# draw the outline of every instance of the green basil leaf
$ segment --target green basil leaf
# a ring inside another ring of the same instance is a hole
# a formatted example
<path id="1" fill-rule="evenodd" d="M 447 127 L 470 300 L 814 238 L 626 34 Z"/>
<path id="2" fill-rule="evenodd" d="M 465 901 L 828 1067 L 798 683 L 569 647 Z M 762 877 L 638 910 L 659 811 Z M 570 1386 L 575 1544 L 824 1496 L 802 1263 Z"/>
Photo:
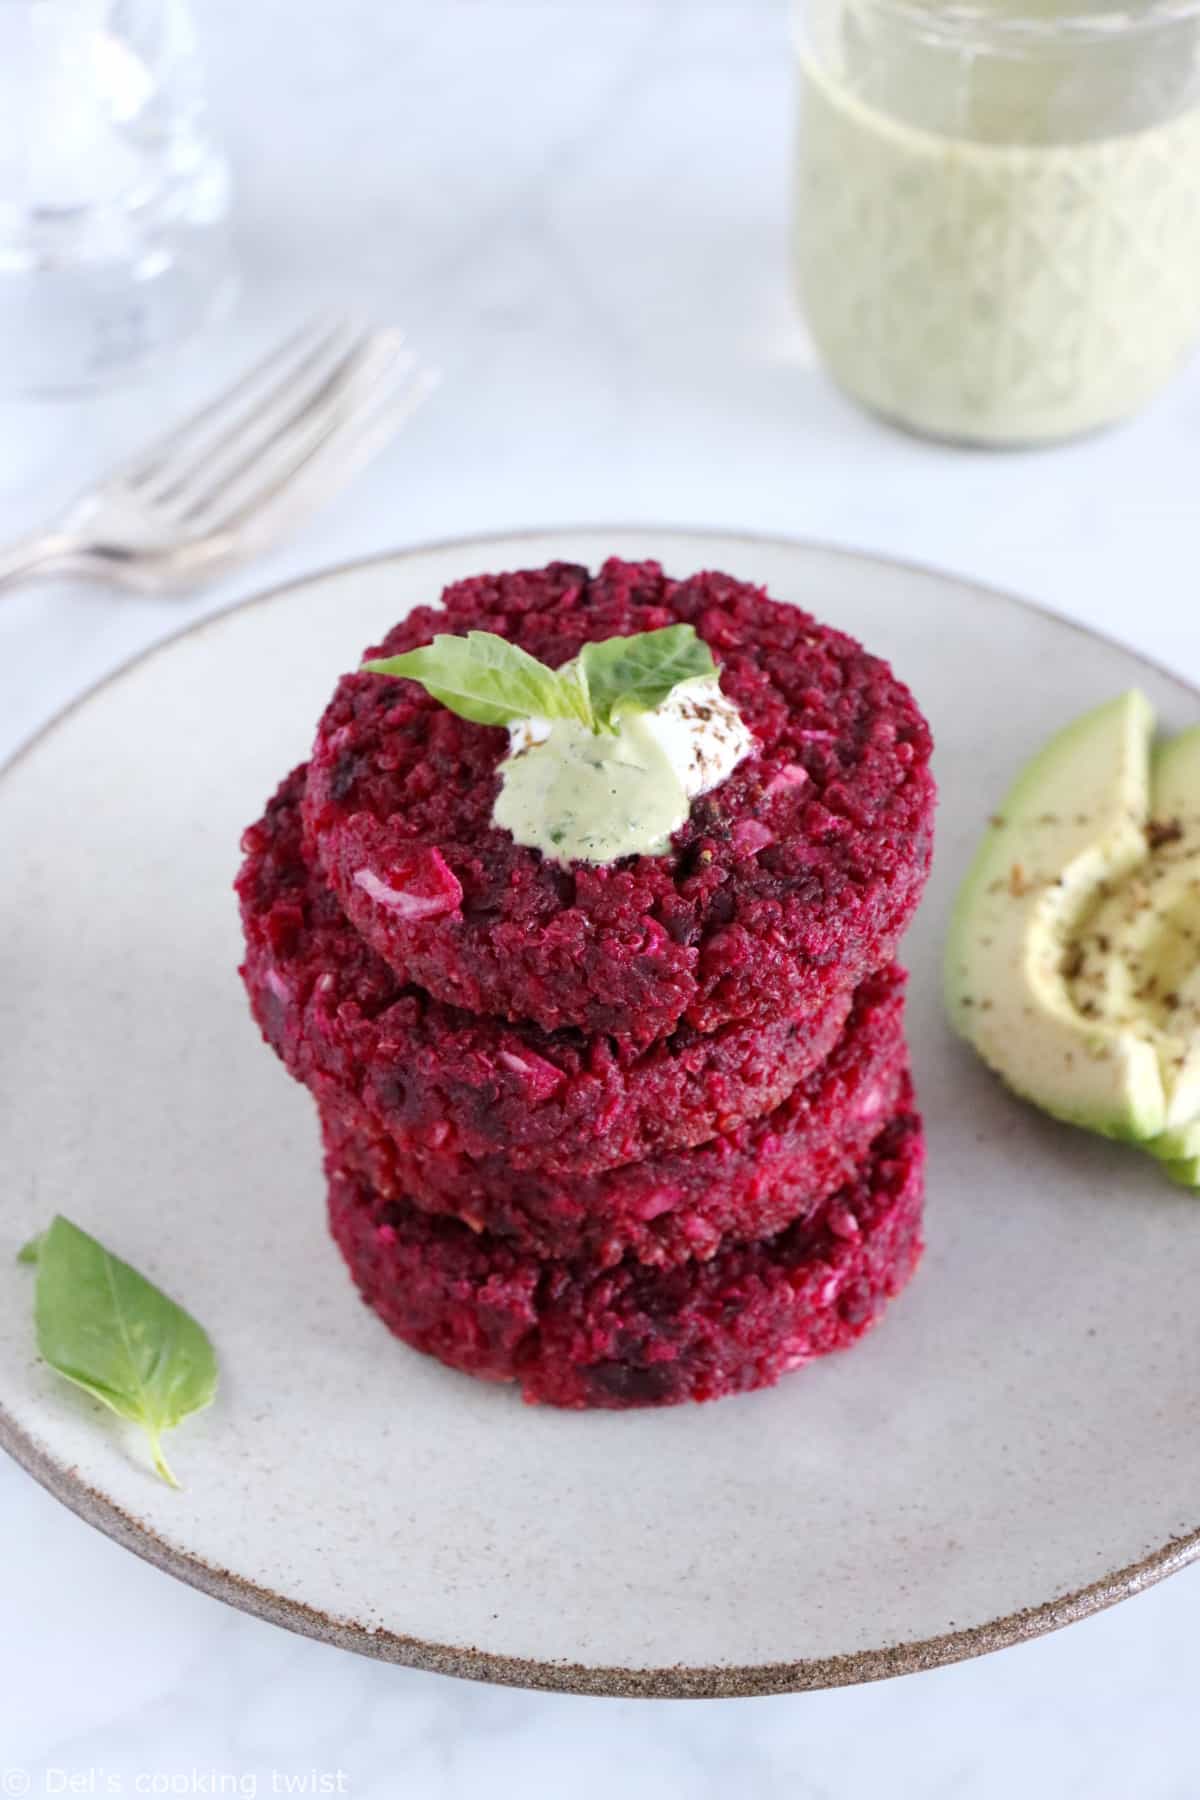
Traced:
<path id="1" fill-rule="evenodd" d="M 190 1315 L 137 1272 L 64 1217 L 57 1215 L 45 1233 L 34 1241 L 37 1272 L 35 1313 L 38 1350 L 47 1363 L 64 1377 L 146 1431 L 157 1473 L 172 1486 L 179 1486 L 162 1453 L 161 1433 L 213 1401 L 217 1384 L 217 1362 L 208 1335 Z"/>
<path id="2" fill-rule="evenodd" d="M 39 1255 L 43 1234 L 39 1233 L 25 1243 L 20 1250 L 17 1257 L 18 1262 L 25 1264 L 36 1264 Z"/>
<path id="3" fill-rule="evenodd" d="M 612 730 L 619 710 L 653 710 L 682 682 L 716 675 L 716 666 L 709 649 L 690 624 L 680 624 L 641 634 L 585 644 L 579 658 L 586 677 L 592 712 L 600 728 Z"/>
<path id="4" fill-rule="evenodd" d="M 438 634 L 430 645 L 389 658 L 374 659 L 363 664 L 363 671 L 419 681 L 433 698 L 461 716 L 485 725 L 506 725 L 531 717 L 575 720 L 594 730 L 616 731 L 616 715 L 624 709 L 652 710 L 683 682 L 717 674 L 711 653 L 689 623 L 585 645 L 578 658 L 560 670 L 551 670 L 517 646 L 490 632 L 473 631 L 462 637 Z"/>
<path id="5" fill-rule="evenodd" d="M 535 716 L 551 719 L 572 718 L 591 724 L 584 685 L 569 671 L 561 676 L 515 645 L 492 633 L 472 630 L 465 638 L 438 634 L 430 645 L 392 657 L 364 662 L 364 671 L 416 680 L 435 699 L 460 716 L 484 725 L 504 725 Z"/>

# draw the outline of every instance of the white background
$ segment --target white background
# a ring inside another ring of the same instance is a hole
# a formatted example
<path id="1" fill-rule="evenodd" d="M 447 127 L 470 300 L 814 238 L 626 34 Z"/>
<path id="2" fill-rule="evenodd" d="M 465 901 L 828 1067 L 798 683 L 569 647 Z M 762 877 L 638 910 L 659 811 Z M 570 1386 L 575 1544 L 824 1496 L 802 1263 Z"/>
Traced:
<path id="1" fill-rule="evenodd" d="M 787 291 L 788 169 L 793 107 L 785 9 L 777 0 L 354 0 L 306 9 L 300 0 L 197 0 L 218 121 L 237 165 L 244 296 L 237 318 L 146 387 L 74 405 L 0 406 L 0 534 L 22 532 L 324 298 L 349 299 L 402 324 L 445 372 L 440 395 L 348 495 L 262 563 L 189 603 L 128 600 L 56 582 L 0 599 L 0 755 L 102 673 L 193 616 L 288 575 L 379 549 L 512 526 L 610 522 L 719 525 L 826 539 L 930 562 L 1014 589 L 1107 630 L 1200 681 L 1196 572 L 1200 371 L 1191 372 L 1133 427 L 1079 445 L 1030 455 L 969 454 L 913 442 L 856 413 L 813 367 Z M 1178 1800 L 1200 1794 L 1200 1747 L 1193 1729 L 1200 1570 L 1055 1637 L 986 1660 L 872 1688 L 750 1702 L 626 1703 L 491 1690 L 367 1662 L 290 1637 L 176 1585 L 90 1532 L 7 1464 L 0 1469 L 0 1793 L 64 1791 L 68 1775 L 91 1780 L 86 1792 L 212 1792 L 220 1775 L 265 1794 L 286 1775 L 372 1797 L 558 1799 L 758 1796 L 837 1800 L 883 1790 L 893 1795 Z"/>

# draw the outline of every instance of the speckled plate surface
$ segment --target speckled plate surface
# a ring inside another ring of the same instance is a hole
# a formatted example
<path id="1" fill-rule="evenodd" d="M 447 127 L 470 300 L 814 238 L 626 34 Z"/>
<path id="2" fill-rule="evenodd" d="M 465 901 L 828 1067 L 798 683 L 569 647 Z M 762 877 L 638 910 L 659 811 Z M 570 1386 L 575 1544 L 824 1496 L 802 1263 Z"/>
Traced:
<path id="1" fill-rule="evenodd" d="M 1048 1122 L 1010 1099 L 943 1027 L 936 975 L 949 898 L 982 821 L 1027 750 L 1074 712 L 1138 682 L 1174 728 L 1197 723 L 1200 696 L 1121 649 L 1010 600 L 931 573 L 790 543 L 660 531 L 585 531 L 457 543 L 338 571 L 228 613 L 148 655 L 67 713 L 0 778 L 4 921 L 0 941 L 0 1438 L 29 1471 L 86 1519 L 178 1576 L 265 1617 L 368 1653 L 486 1679 L 591 1691 L 662 1695 L 755 1693 L 875 1678 L 1002 1646 L 1133 1592 L 1200 1551 L 1200 1207 L 1137 1157 Z M 914 1285 L 858 1349 L 795 1374 L 774 1392 L 659 1413 L 567 1414 L 536 1410 L 409 1353 L 360 1306 L 324 1230 L 316 1132 L 309 1103 L 256 1038 L 234 971 L 240 947 L 231 887 L 240 829 L 307 743 L 333 678 L 404 609 L 454 576 L 565 556 L 593 563 L 607 553 L 659 556 L 673 572 L 721 566 L 810 607 L 891 658 L 933 718 L 943 799 L 935 877 L 909 945 L 913 1052 L 930 1135 L 928 1254 Z M 32 1352 L 31 1277 L 14 1252 L 56 1210 L 65 1211 L 180 1297 L 212 1331 L 224 1369 L 220 1401 L 172 1440 L 185 1492 L 171 1493 L 148 1474 L 136 1436 L 39 1366 Z"/>

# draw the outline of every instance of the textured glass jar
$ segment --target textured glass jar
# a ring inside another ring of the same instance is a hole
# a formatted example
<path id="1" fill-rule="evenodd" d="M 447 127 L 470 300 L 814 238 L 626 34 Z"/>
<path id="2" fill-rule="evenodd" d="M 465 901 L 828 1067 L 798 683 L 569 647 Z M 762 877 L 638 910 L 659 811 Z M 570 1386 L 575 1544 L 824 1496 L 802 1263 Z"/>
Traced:
<path id="1" fill-rule="evenodd" d="M 217 315 L 231 297 L 234 279 L 229 234 L 229 171 L 207 123 L 203 83 L 187 0 L 0 0 L 0 392 L 72 391 L 132 375 Z"/>
<path id="2" fill-rule="evenodd" d="M 796 261 L 800 299 L 819 352 L 840 384 L 863 404 L 916 431 L 970 443 L 1020 445 L 1061 439 L 1112 423 L 1135 411 L 1170 377 L 1200 336 L 1200 6 L 1163 4 L 1082 14 L 1022 0 L 1019 7 L 921 4 L 919 0 L 809 0 L 801 19 Z"/>

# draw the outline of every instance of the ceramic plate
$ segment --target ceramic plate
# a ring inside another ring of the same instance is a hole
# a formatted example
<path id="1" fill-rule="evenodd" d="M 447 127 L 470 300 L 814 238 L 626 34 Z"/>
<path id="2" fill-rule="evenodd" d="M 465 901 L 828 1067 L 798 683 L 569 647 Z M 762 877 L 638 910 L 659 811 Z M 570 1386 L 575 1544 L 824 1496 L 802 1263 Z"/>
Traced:
<path id="1" fill-rule="evenodd" d="M 0 1144 L 6 1191 L 0 1225 L 0 1433 L 13 1455 L 66 1504 L 144 1557 L 203 1589 L 282 1624 L 378 1656 L 487 1679 L 563 1689 L 657 1695 L 757 1693 L 871 1679 L 995 1648 L 1078 1617 L 1172 1571 L 1200 1550 L 1200 1207 L 1135 1155 L 1055 1125 L 1010 1099 L 943 1026 L 937 970 L 950 897 L 983 821 L 1026 753 L 1073 713 L 1138 682 L 1176 729 L 1200 718 L 1197 694 L 1125 651 L 1007 598 L 926 572 L 794 543 L 627 529 L 453 543 L 335 572 L 268 596 L 185 633 L 100 687 L 47 731 L 0 780 L 5 916 L 0 942 Z M 564 557 L 594 563 L 607 553 L 659 557 L 674 572 L 721 566 L 811 608 L 891 659 L 932 716 L 942 797 L 935 876 L 909 941 L 912 1046 L 930 1140 L 926 1258 L 913 1284 L 861 1346 L 790 1376 L 774 1392 L 657 1412 L 558 1414 L 448 1371 L 402 1347 L 359 1303 L 324 1229 L 317 1135 L 310 1104 L 257 1038 L 235 973 L 240 942 L 231 888 L 241 832 L 284 770 L 303 757 L 334 678 L 406 608 L 456 576 Z M 14 1252 L 61 1209 L 182 1299 L 211 1330 L 224 1372 L 219 1402 L 171 1440 L 185 1492 L 171 1492 L 148 1473 L 136 1435 L 39 1366 L 32 1349 L 31 1274 Z"/>

